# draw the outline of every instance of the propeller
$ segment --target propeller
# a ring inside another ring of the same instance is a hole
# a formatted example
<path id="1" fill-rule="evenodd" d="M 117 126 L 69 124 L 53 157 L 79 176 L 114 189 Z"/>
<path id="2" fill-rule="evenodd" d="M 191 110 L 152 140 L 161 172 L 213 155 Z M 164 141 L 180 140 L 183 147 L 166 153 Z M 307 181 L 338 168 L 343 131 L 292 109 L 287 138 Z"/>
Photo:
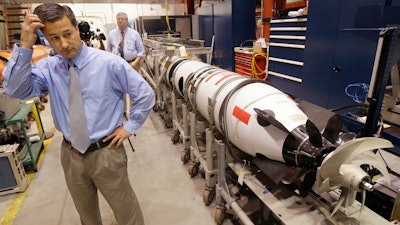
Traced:
<path id="1" fill-rule="evenodd" d="M 384 139 L 373 137 L 365 137 L 346 142 L 338 147 L 335 151 L 331 152 L 323 161 L 321 165 L 317 170 L 317 175 L 316 179 L 315 192 L 318 194 L 332 190 L 339 187 L 346 188 L 351 192 L 357 192 L 362 191 L 362 202 L 360 214 L 364 206 L 365 202 L 366 191 L 373 191 L 373 185 L 369 183 L 371 179 L 365 171 L 361 169 L 361 165 L 371 165 L 381 172 L 389 186 L 390 184 L 390 177 L 384 161 L 375 154 L 371 150 L 383 148 L 393 148 L 393 144 L 389 141 Z M 342 193 L 330 215 L 333 216 L 342 206 L 347 207 L 350 202 L 345 198 L 349 198 L 351 205 L 355 195 L 343 195 L 343 189 Z"/>
<path id="2" fill-rule="evenodd" d="M 305 173 L 304 179 L 302 183 L 299 188 L 299 193 L 302 197 L 306 197 L 308 195 L 312 188 L 315 182 L 316 178 L 316 172 L 315 170 L 311 170 L 313 171 L 309 171 L 306 175 Z"/>
<path id="3" fill-rule="evenodd" d="M 306 125 L 306 129 L 309 136 L 309 139 L 312 144 L 316 147 L 321 147 L 323 146 L 322 137 L 320 132 L 317 127 L 316 127 L 314 123 L 313 123 L 309 120 L 307 120 Z"/>
<path id="4" fill-rule="evenodd" d="M 290 133 L 282 123 L 275 119 L 274 112 L 267 110 L 263 110 L 256 108 L 253 109 L 257 114 L 257 120 L 260 125 L 264 127 L 268 126 L 272 124 L 272 125 L 289 134 Z M 310 143 L 317 147 L 322 147 L 323 145 L 322 135 L 316 125 L 311 121 L 307 119 L 306 126 L 306 130 L 309 136 Z M 328 122 L 325 135 L 328 137 L 331 137 L 330 140 L 334 139 L 334 143 L 338 137 L 341 128 L 341 117 L 337 118 L 336 116 L 332 116 Z M 340 127 L 337 126 L 339 121 Z"/>
<path id="5" fill-rule="evenodd" d="M 322 136 L 330 142 L 330 143 L 335 144 L 335 143 L 339 137 L 339 134 L 342 129 L 342 118 L 340 115 L 336 114 L 334 114 L 334 115 L 330 117 L 324 130 Z"/>
<path id="6" fill-rule="evenodd" d="M 327 156 L 323 161 L 321 165 L 317 170 L 317 184 L 315 189 L 318 194 L 340 187 L 344 187 L 354 191 L 359 191 L 369 189 L 368 183 L 370 179 L 369 175 L 365 171 L 361 169 L 360 165 L 368 164 L 379 170 L 383 175 L 386 181 L 390 184 L 390 180 L 388 171 L 383 160 L 376 155 L 371 150 L 383 148 L 393 148 L 393 144 L 389 141 L 384 139 L 373 137 L 365 137 L 352 140 L 345 143 L 340 146 L 334 151 L 327 155 Z"/>

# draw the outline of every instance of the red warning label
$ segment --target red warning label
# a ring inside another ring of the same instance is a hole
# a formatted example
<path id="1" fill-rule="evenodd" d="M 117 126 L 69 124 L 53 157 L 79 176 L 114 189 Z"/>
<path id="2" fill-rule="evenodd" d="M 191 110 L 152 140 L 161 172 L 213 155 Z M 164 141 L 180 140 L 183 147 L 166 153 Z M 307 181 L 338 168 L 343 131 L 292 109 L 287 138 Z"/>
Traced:
<path id="1" fill-rule="evenodd" d="M 232 114 L 238 119 L 247 125 L 248 125 L 249 120 L 250 120 L 251 115 L 239 107 L 237 106 L 235 106 Z"/>

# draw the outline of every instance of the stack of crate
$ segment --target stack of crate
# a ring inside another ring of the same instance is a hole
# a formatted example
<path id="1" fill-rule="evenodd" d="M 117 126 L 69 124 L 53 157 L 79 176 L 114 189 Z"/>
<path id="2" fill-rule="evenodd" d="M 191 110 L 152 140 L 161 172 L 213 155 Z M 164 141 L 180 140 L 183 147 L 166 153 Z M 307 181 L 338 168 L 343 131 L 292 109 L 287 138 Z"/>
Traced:
<path id="1" fill-rule="evenodd" d="M 9 3 L 3 5 L 4 15 L 5 20 L 6 24 L 6 37 L 7 47 L 12 50 L 13 45 L 18 41 L 15 37 L 20 35 L 20 30 L 26 14 L 31 13 L 31 4 L 15 4 Z"/>

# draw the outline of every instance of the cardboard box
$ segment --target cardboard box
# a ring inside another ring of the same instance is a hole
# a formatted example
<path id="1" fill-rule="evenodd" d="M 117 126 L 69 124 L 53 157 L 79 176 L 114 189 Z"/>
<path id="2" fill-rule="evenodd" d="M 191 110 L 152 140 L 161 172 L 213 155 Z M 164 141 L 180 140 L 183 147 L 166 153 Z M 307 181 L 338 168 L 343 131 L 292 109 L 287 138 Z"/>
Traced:
<path id="1" fill-rule="evenodd" d="M 303 14 L 301 15 L 305 16 L 308 15 L 308 7 L 304 7 L 303 10 Z"/>
<path id="2" fill-rule="evenodd" d="M 259 42 L 253 42 L 253 52 L 256 53 L 268 53 L 268 48 L 266 47 L 262 47 L 262 44 Z"/>

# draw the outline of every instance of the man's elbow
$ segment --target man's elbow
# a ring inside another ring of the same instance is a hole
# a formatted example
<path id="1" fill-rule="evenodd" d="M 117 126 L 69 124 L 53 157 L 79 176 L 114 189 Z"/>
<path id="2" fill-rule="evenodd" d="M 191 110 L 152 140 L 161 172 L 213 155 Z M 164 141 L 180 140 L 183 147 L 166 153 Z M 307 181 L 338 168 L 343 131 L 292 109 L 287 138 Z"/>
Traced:
<path id="1" fill-rule="evenodd" d="M 25 93 L 29 93 L 29 90 L 25 90 L 21 87 L 19 88 L 13 88 L 9 86 L 7 81 L 5 82 L 4 82 L 3 86 L 6 93 L 9 97 L 21 99 L 25 99 L 29 98 L 29 96 L 24 94 Z"/>

